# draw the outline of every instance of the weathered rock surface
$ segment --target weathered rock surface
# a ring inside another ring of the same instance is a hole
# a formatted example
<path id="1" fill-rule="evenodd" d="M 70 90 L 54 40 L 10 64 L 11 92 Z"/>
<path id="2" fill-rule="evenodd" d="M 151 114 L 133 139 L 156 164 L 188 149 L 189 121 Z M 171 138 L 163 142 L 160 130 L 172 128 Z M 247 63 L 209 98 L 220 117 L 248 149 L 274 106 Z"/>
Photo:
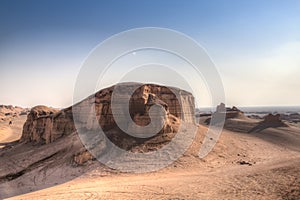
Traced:
<path id="1" fill-rule="evenodd" d="M 189 93 L 172 87 L 172 91 L 167 87 L 150 84 L 125 83 L 119 86 L 122 93 L 118 98 L 117 104 L 123 104 L 122 99 L 130 99 L 129 104 L 129 112 L 132 119 L 137 125 L 144 126 L 150 123 L 149 110 L 154 104 L 164 107 L 166 112 L 166 118 L 172 115 L 186 122 L 195 123 L 194 112 L 194 97 Z M 116 127 L 116 123 L 112 112 L 111 103 L 112 93 L 114 89 L 114 85 L 113 87 L 107 88 L 100 91 L 94 95 L 83 101 L 73 107 L 73 112 L 77 112 L 81 114 L 76 121 L 80 123 L 89 130 L 95 129 L 100 125 L 104 131 Z M 117 115 L 124 118 L 126 114 L 121 106 L 118 110 L 118 105 L 116 105 L 117 109 Z M 138 86 L 140 87 L 131 95 L 129 91 L 132 91 L 132 88 Z M 125 124 L 130 130 L 131 124 Z M 94 114 L 96 114 L 96 121 L 94 116 Z"/>
<path id="2" fill-rule="evenodd" d="M 87 162 L 88 161 L 93 159 L 93 156 L 86 150 L 83 151 L 78 153 L 79 154 L 74 155 L 74 158 L 73 159 L 75 164 L 80 165 L 81 165 Z"/>
<path id="3" fill-rule="evenodd" d="M 75 131 L 74 124 L 72 120 L 72 113 L 70 108 L 60 111 L 56 109 L 43 106 L 37 106 L 32 108 L 23 127 L 23 131 L 22 136 L 20 141 L 23 142 L 31 142 L 31 141 L 39 143 L 44 143 L 48 144 L 63 136 L 64 135 L 69 134 Z"/>
<path id="4" fill-rule="evenodd" d="M 116 123 L 112 113 L 111 102 L 112 94 L 115 86 L 113 86 L 102 90 L 71 107 L 61 110 L 61 111 L 43 106 L 38 106 L 32 109 L 24 126 L 21 142 L 25 142 L 50 143 L 65 135 L 69 134 L 76 131 L 73 119 L 73 112 L 79 112 L 80 114 L 76 120 L 83 129 L 84 127 L 87 131 L 97 129 L 100 125 L 103 130 L 106 131 L 116 128 Z M 161 133 L 176 132 L 177 130 L 178 124 L 181 120 L 188 123 L 195 123 L 194 110 L 194 98 L 191 93 L 175 88 L 170 88 L 152 84 L 129 83 L 125 83 L 117 87 L 121 87 L 122 97 L 130 99 L 129 104 L 129 112 L 133 122 L 140 126 L 144 126 L 150 123 L 149 112 L 150 108 L 155 105 L 162 106 L 165 110 L 165 116 L 161 118 L 162 128 Z M 139 88 L 132 95 L 128 92 L 132 87 L 136 87 L 138 84 Z M 124 115 L 124 110 L 118 110 L 118 115 Z M 130 130 L 133 124 L 127 124 L 128 131 Z"/>

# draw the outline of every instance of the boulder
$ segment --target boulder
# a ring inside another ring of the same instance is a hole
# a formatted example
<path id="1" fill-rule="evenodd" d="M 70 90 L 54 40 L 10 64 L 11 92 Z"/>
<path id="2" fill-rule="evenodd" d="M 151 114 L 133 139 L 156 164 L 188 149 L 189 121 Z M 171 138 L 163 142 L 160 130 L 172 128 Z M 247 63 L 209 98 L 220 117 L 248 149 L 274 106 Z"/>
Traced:
<path id="1" fill-rule="evenodd" d="M 88 161 L 93 159 L 93 156 L 86 150 L 82 152 L 80 152 L 74 156 L 73 160 L 75 165 L 82 165 Z"/>

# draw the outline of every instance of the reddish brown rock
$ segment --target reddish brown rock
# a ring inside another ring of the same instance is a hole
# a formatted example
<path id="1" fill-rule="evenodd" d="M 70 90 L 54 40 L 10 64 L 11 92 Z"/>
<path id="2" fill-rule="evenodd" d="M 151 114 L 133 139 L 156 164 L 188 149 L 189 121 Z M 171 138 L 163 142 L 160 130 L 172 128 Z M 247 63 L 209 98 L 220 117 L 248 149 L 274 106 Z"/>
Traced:
<path id="1" fill-rule="evenodd" d="M 72 118 L 72 114 L 71 109 L 67 109 L 60 111 L 56 109 L 43 106 L 37 106 L 32 108 L 23 127 L 23 131 L 22 136 L 20 141 L 23 142 L 31 142 L 31 141 L 39 143 L 45 143 L 47 144 L 52 142 L 64 135 L 74 132 L 75 130 L 74 124 Z"/>

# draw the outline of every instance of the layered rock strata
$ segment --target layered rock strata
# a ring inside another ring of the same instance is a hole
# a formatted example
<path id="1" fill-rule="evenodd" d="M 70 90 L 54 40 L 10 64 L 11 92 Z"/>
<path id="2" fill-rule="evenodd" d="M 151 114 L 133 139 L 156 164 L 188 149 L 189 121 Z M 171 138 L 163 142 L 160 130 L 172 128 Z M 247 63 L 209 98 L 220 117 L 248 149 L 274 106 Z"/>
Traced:
<path id="1" fill-rule="evenodd" d="M 71 107 L 62 110 L 58 110 L 44 106 L 40 106 L 34 107 L 28 115 L 27 120 L 24 126 L 21 142 L 51 143 L 59 138 L 76 131 L 73 118 L 73 112 L 80 113 L 75 121 L 87 130 L 93 130 L 100 126 L 105 131 L 113 129 L 117 127 L 112 111 L 111 104 L 112 96 L 115 86 L 113 86 L 102 90 Z M 181 121 L 189 123 L 195 123 L 194 102 L 194 98 L 191 93 L 176 88 L 172 88 L 151 84 L 129 83 L 124 83 L 118 86 L 122 92 L 121 96 L 130 99 L 129 104 L 129 112 L 133 122 L 142 127 L 147 125 L 152 122 L 149 116 L 149 111 L 152 106 L 161 106 L 164 110 L 165 115 L 161 118 L 162 128 L 161 133 L 176 132 L 176 128 Z M 117 110 L 117 115 L 124 115 L 124 110 Z M 128 91 L 138 86 L 132 95 Z M 128 123 L 127 127 L 128 131 L 132 128 L 132 124 Z"/>

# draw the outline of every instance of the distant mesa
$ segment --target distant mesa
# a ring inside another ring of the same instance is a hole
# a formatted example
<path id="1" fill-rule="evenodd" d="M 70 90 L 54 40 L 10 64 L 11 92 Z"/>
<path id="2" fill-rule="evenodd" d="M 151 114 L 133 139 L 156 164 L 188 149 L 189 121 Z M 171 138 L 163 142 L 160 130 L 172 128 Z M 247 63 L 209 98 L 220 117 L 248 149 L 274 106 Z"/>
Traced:
<path id="1" fill-rule="evenodd" d="M 234 106 L 230 108 L 231 107 L 226 107 L 224 103 L 221 103 L 221 104 L 217 106 L 216 111 L 211 115 L 212 116 L 208 118 L 203 122 L 207 125 L 211 123 L 211 119 L 213 118 L 217 119 L 220 118 L 220 120 L 219 121 L 215 120 L 214 123 L 219 123 L 222 118 L 224 118 L 225 122 L 229 119 L 246 119 L 247 117 L 245 116 L 243 111 L 239 110 L 238 108 Z"/>
<path id="2" fill-rule="evenodd" d="M 206 120 L 202 120 L 202 123 L 205 123 L 207 125 L 214 125 L 214 123 L 219 123 L 218 119 L 224 117 L 224 128 L 231 131 L 248 133 L 259 132 L 269 128 L 285 127 L 289 126 L 282 120 L 285 119 L 285 121 L 290 121 L 292 117 L 297 119 L 298 115 L 296 113 L 290 116 L 283 115 L 277 114 L 276 115 L 270 114 L 267 115 L 262 118 L 259 116 L 249 116 L 251 117 L 246 116 L 244 112 L 234 106 L 232 108 L 226 107 L 224 103 L 217 106 L 216 111 L 209 116 L 202 116 Z M 212 118 L 215 118 L 213 122 L 212 123 Z M 300 120 L 300 115 L 299 118 Z"/>
<path id="3" fill-rule="evenodd" d="M 269 114 L 265 116 L 263 122 L 262 120 L 261 124 L 264 124 L 275 127 L 285 127 L 288 125 L 284 123 L 281 119 L 281 115 L 280 114 L 272 115 L 274 114 Z"/>
<path id="4" fill-rule="evenodd" d="M 300 123 L 300 114 L 298 113 L 293 113 L 289 114 L 281 114 L 280 119 L 285 120 L 283 121 L 287 121 L 291 123 Z"/>
<path id="5" fill-rule="evenodd" d="M 0 120 L 3 121 L 9 121 L 16 117 L 23 115 L 27 115 L 29 113 L 29 109 L 20 107 L 19 106 L 5 105 L 0 105 Z"/>

